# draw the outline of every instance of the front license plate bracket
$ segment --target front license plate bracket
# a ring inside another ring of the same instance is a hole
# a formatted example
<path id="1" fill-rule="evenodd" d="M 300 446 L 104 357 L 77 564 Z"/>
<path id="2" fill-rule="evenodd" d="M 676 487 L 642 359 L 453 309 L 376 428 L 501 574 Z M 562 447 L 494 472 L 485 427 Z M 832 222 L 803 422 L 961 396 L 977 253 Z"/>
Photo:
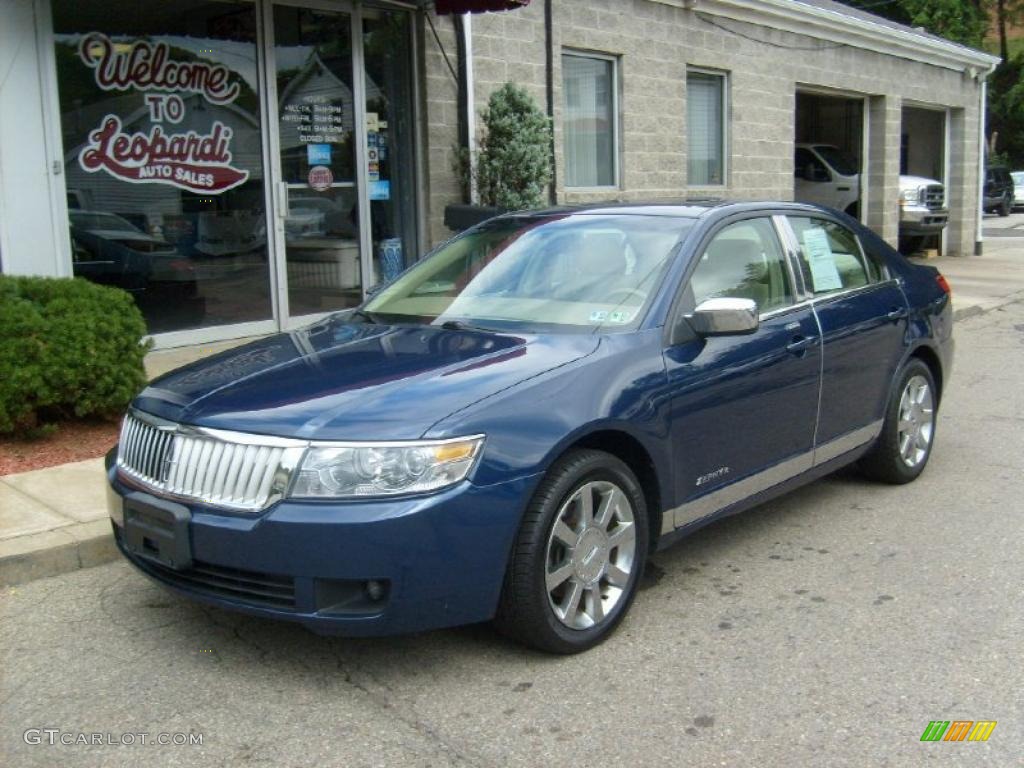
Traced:
<path id="1" fill-rule="evenodd" d="M 191 513 L 184 505 L 153 497 L 148 494 L 133 492 L 124 496 L 124 540 L 126 549 L 132 554 L 175 570 L 186 570 L 192 563 L 189 529 Z"/>

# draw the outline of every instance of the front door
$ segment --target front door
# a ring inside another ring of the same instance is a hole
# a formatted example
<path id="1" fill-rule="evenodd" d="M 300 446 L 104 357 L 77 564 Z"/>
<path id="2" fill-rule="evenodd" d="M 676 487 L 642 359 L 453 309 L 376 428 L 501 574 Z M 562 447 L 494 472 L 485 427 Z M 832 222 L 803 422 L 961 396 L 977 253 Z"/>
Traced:
<path id="1" fill-rule="evenodd" d="M 268 38 L 268 72 L 271 120 L 276 129 L 272 145 L 276 177 L 275 226 L 279 265 L 281 324 L 287 327 L 319 314 L 356 306 L 371 286 L 396 275 L 416 256 L 414 117 L 411 16 L 407 11 L 370 8 L 338 2 L 284 2 L 271 4 Z"/>
<path id="2" fill-rule="evenodd" d="M 675 527 L 689 524 L 810 468 L 818 404 L 821 351 L 816 320 L 808 304 L 797 304 L 793 277 L 771 217 L 757 217 L 730 223 L 701 247 L 698 262 L 684 290 L 682 305 L 685 313 L 708 298 L 723 297 L 754 299 L 762 316 L 759 330 L 749 335 L 698 338 L 665 350 L 666 367 L 672 392 L 671 435 L 676 475 Z"/>

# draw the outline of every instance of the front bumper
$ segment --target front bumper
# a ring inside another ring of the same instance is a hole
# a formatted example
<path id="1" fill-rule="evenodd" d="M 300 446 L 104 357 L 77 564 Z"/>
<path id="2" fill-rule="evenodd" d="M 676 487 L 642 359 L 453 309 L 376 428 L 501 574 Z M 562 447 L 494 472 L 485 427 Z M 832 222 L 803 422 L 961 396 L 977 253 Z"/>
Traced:
<path id="1" fill-rule="evenodd" d="M 124 497 L 144 498 L 137 487 L 125 483 L 107 459 L 108 502 L 118 547 L 128 560 L 153 579 L 190 598 L 216 606 L 272 618 L 296 621 L 321 634 L 386 635 L 485 621 L 493 617 L 503 581 L 508 555 L 537 475 L 481 488 L 467 482 L 439 494 L 399 500 L 332 503 L 283 500 L 255 517 L 232 514 L 189 503 L 188 537 L 192 562 L 185 570 L 176 570 L 128 550 L 124 526 Z"/>
<path id="2" fill-rule="evenodd" d="M 901 208 L 899 229 L 901 234 L 908 235 L 927 235 L 939 233 L 947 224 L 949 215 L 947 209 L 930 209 L 924 206 L 906 205 Z"/>

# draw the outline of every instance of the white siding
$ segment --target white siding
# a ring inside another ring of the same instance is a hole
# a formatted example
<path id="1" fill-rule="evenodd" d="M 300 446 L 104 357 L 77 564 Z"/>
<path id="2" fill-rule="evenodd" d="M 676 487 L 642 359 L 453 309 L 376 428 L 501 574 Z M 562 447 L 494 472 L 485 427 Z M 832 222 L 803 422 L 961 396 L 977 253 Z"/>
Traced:
<path id="1" fill-rule="evenodd" d="M 40 52 L 37 47 L 35 11 L 33 0 L 0 0 L 0 261 L 4 274 L 67 275 L 71 269 L 66 257 L 67 242 L 58 242 L 54 216 L 64 212 L 52 210 L 51 183 L 62 183 L 62 178 L 51 176 L 51 164 L 47 153 L 40 71 Z"/>

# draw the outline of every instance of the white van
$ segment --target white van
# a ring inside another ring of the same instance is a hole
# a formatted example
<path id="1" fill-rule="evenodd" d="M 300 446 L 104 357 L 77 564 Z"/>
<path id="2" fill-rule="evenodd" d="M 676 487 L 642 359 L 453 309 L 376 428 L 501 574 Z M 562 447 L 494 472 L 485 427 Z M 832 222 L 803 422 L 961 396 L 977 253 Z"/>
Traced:
<path id="1" fill-rule="evenodd" d="M 794 164 L 795 196 L 796 201 L 816 203 L 841 210 L 854 217 L 859 217 L 860 178 L 858 164 L 832 144 L 796 144 Z M 901 175 L 899 179 L 900 238 L 918 238 L 939 234 L 946 225 L 948 220 L 944 186 L 937 180 L 917 176 Z"/>
<path id="2" fill-rule="evenodd" d="M 815 203 L 843 211 L 854 217 L 859 217 L 860 182 L 858 165 L 836 146 L 824 144 L 796 144 L 794 161 L 795 195 L 797 201 Z"/>

